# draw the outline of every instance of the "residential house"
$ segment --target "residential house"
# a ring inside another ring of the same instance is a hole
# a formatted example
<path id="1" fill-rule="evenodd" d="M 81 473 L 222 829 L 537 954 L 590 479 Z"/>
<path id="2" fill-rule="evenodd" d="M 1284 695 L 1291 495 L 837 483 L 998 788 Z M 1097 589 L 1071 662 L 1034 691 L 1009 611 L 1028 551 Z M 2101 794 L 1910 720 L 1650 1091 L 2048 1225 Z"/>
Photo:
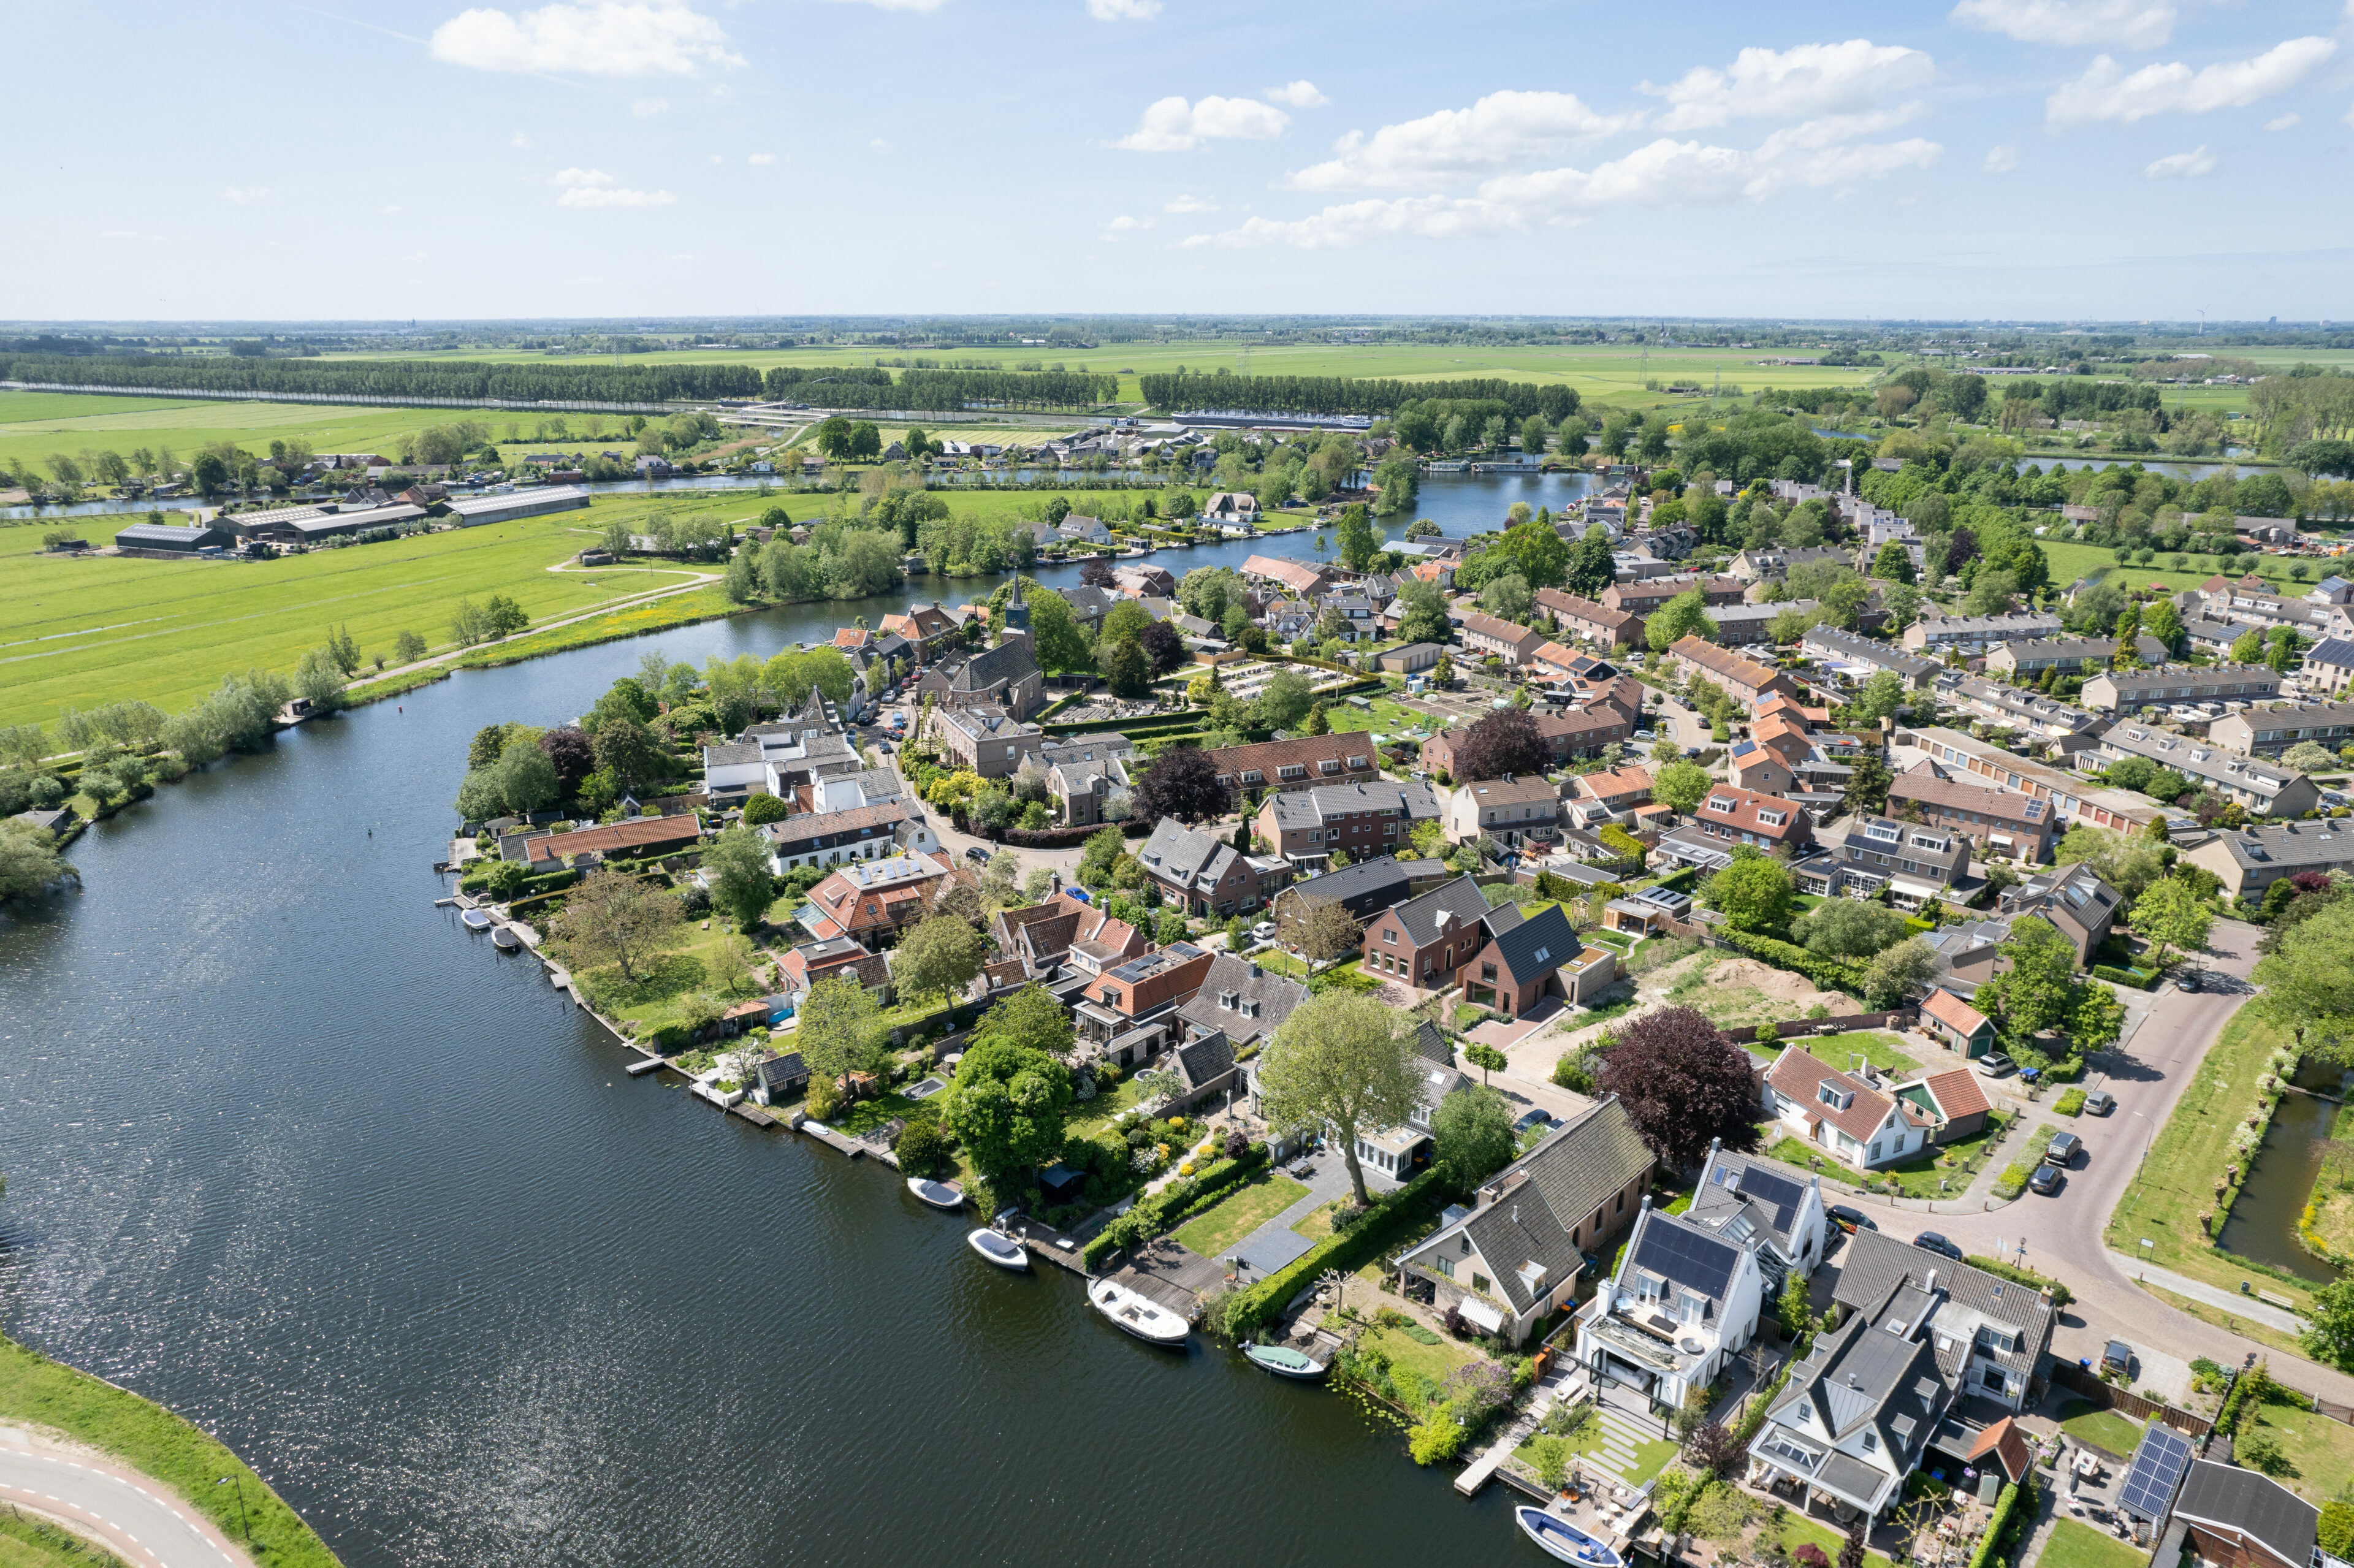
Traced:
<path id="1" fill-rule="evenodd" d="M 1997 1033 L 1989 1019 L 1963 1000 L 1940 987 L 1933 990 L 1922 1003 L 1919 1013 L 1920 1032 L 1939 1042 L 1946 1049 L 1961 1053 L 1966 1057 L 1974 1058 L 1986 1054 L 1996 1044 Z"/>
<path id="2" fill-rule="evenodd" d="M 2042 801 L 2062 826 L 2073 821 L 2129 833 L 2144 831 L 2163 814 L 2154 802 L 2126 791 L 2094 784 L 2077 775 L 2036 762 L 1953 729 L 1929 726 L 1895 735 L 1896 743 L 1916 747 L 1948 777 L 1961 775 Z"/>
<path id="3" fill-rule="evenodd" d="M 2110 668 L 2118 644 L 2116 639 L 2054 637 L 1998 643 L 1986 654 L 1985 668 L 2008 679 L 2022 675 L 2037 677 L 2046 669 L 2056 669 L 2062 674 L 2089 674 Z M 2170 653 L 2165 643 L 2146 633 L 2135 638 L 2135 656 L 2143 665 L 2167 664 Z"/>
<path id="4" fill-rule="evenodd" d="M 1002 910 L 992 919 L 990 934 L 998 951 L 1021 963 L 1029 978 L 1044 979 L 1068 965 L 1074 972 L 1091 976 L 1149 952 L 1151 944 L 1141 932 L 1066 889 L 1041 905 Z"/>
<path id="5" fill-rule="evenodd" d="M 1826 1255 L 1832 1234 L 1818 1175 L 1800 1181 L 1789 1168 L 1758 1157 L 1723 1150 L 1720 1140 L 1712 1140 L 1686 1213 L 1725 1236 L 1753 1248 L 1758 1255 L 1767 1298 L 1777 1297 L 1790 1275 L 1808 1278 Z"/>
<path id="6" fill-rule="evenodd" d="M 1059 762 L 1047 768 L 1046 781 L 1059 823 L 1068 826 L 1092 826 L 1107 821 L 1107 810 L 1118 799 L 1128 794 L 1132 787 L 1125 757 L 1112 756 L 1085 761 L 1076 758 Z"/>
<path id="7" fill-rule="evenodd" d="M 1973 999 L 1978 986 L 2010 968 L 2009 961 L 2001 956 L 1999 947 L 2009 939 L 2009 917 L 1950 922 L 1921 937 L 1936 959 L 1935 983 L 1964 1001 Z"/>
<path id="8" fill-rule="evenodd" d="M 2120 908 L 2121 895 L 2089 865 L 2081 863 L 2043 869 L 2003 891 L 1999 907 L 2010 917 L 2034 914 L 2054 927 L 2074 949 L 2078 967 L 2088 967 L 2113 930 Z"/>
<path id="9" fill-rule="evenodd" d="M 2014 687 L 1978 676 L 1967 676 L 1952 684 L 1951 695 L 1992 724 L 2016 731 L 2012 743 L 2039 751 L 2055 751 L 2063 760 L 2096 747 L 2111 719 L 2041 694 L 2031 688 Z"/>
<path id="10" fill-rule="evenodd" d="M 1520 922 L 1518 905 L 1509 901 L 1493 908 L 1474 878 L 1467 874 L 1423 894 L 1392 905 L 1365 918 L 1362 970 L 1395 978 L 1419 990 L 1441 990 L 1454 983 L 1455 976 L 1492 938 L 1495 931 Z"/>
<path id="11" fill-rule="evenodd" d="M 2318 1568 L 2339 1560 L 2317 1545 L 2320 1510 L 2287 1487 L 2253 1470 L 2208 1458 L 2193 1458 L 2173 1504 L 2172 1518 L 2183 1528 L 2184 1544 L 2200 1563 L 2223 1568 Z"/>
<path id="12" fill-rule="evenodd" d="M 1269 789 L 1298 790 L 1322 785 L 1373 780 L 1381 776 L 1370 733 L 1360 730 L 1317 736 L 1298 735 L 1288 738 L 1213 749 L 1208 754 L 1217 768 L 1219 780 L 1240 793 Z"/>
<path id="13" fill-rule="evenodd" d="M 1104 588 L 1085 584 L 1076 584 L 1056 591 L 1071 607 L 1074 619 L 1092 635 L 1099 633 L 1106 615 L 1122 599 L 1120 596 Z"/>
<path id="14" fill-rule="evenodd" d="M 1259 511 L 1257 497 L 1249 492 L 1220 493 L 1212 493 L 1201 506 L 1199 515 L 1205 519 L 1221 522 L 1256 523 Z"/>
<path id="15" fill-rule="evenodd" d="M 1729 781 L 1741 789 L 1776 796 L 1788 796 L 1797 789 L 1797 775 L 1788 762 L 1776 751 L 1749 738 L 1736 741 L 1726 756 Z"/>
<path id="16" fill-rule="evenodd" d="M 1971 841 L 1967 835 L 1869 813 L 1860 813 L 1831 828 L 1818 840 L 1823 853 L 1798 863 L 1792 870 L 1803 892 L 1819 896 L 1874 897 L 1883 886 L 1889 890 L 1892 905 L 1914 911 L 1933 900 L 1946 900 L 1967 875 Z"/>
<path id="17" fill-rule="evenodd" d="M 821 939 L 847 936 L 873 950 L 888 943 L 928 912 L 933 899 L 951 874 L 944 860 L 923 854 L 906 854 L 886 859 L 846 863 L 812 887 L 808 902 L 796 916 L 807 930 Z"/>
<path id="18" fill-rule="evenodd" d="M 1628 764 L 1618 768 L 1578 776 L 1571 781 L 1566 809 L 1573 823 L 1592 830 L 1606 821 L 1631 822 L 1638 808 L 1650 802 L 1654 779 L 1650 768 L 1638 764 Z"/>
<path id="19" fill-rule="evenodd" d="M 752 1066 L 751 1097 L 758 1104 L 765 1107 L 779 1105 L 805 1090 L 811 1075 L 799 1052 L 778 1053 L 773 1051 Z"/>
<path id="20" fill-rule="evenodd" d="M 1109 546 L 1112 542 L 1110 532 L 1099 518 L 1074 514 L 1065 517 L 1056 531 L 1060 537 L 1069 543 L 1089 546 Z"/>
<path id="21" fill-rule="evenodd" d="M 1779 694 L 1796 701 L 1801 689 L 1787 672 L 1747 658 L 1695 636 L 1685 636 L 1669 649 L 1670 663 L 1686 679 L 1705 678 L 1718 686 L 1735 701 L 1752 708 L 1769 695 Z"/>
<path id="22" fill-rule="evenodd" d="M 1532 660 L 1539 646 L 1547 640 L 1529 628 L 1474 611 L 1463 617 L 1460 635 L 1463 645 L 1474 658 L 1498 657 L 1506 668 L 1520 668 Z"/>
<path id="23" fill-rule="evenodd" d="M 1357 861 L 1409 848 L 1415 825 L 1439 818 L 1441 808 L 1433 787 L 1428 782 L 1380 780 L 1316 787 L 1268 795 L 1254 821 L 1255 834 L 1278 856 L 1306 867 L 1321 868 L 1337 853 Z"/>
<path id="24" fill-rule="evenodd" d="M 1449 842 L 1467 843 L 1486 837 L 1515 849 L 1529 841 L 1551 841 L 1561 819 L 1561 789 L 1543 775 L 1530 777 L 1479 780 L 1458 786 L 1448 796 L 1443 821 Z"/>
<path id="25" fill-rule="evenodd" d="M 855 939 L 846 936 L 804 941 L 790 948 L 778 963 L 786 995 L 804 995 L 820 980 L 850 979 L 882 999 L 890 990 L 890 971 L 883 956 L 870 952 Z"/>
<path id="26" fill-rule="evenodd" d="M 1575 758 L 1597 756 L 1610 744 L 1624 744 L 1632 735 L 1636 719 L 1619 705 L 1615 682 L 1596 692 L 1608 694 L 1606 700 L 1589 701 L 1585 706 L 1565 713 L 1537 713 L 1532 715 L 1540 738 L 1545 743 L 1552 765 L 1562 766 Z M 1418 758 L 1424 768 L 1436 774 L 1455 775 L 1458 751 L 1469 735 L 1468 726 L 1444 730 L 1423 742 Z"/>
<path id="27" fill-rule="evenodd" d="M 1247 558 L 1239 571 L 1246 582 L 1257 587 L 1277 590 L 1305 600 L 1313 600 L 1327 589 L 1331 580 L 1326 568 L 1300 561 L 1255 555 Z"/>
<path id="28" fill-rule="evenodd" d="M 1731 577 L 1686 576 L 1653 578 L 1636 582 L 1616 582 L 1602 593 L 1600 602 L 1608 609 L 1646 618 L 1670 600 L 1696 588 L 1702 593 L 1704 604 L 1711 609 L 1746 602 L 1747 584 Z"/>
<path id="29" fill-rule="evenodd" d="M 1145 873 L 1180 910 L 1197 916 L 1247 915 L 1267 904 L 1296 875 L 1296 867 L 1280 858 L 1246 855 L 1215 835 L 1189 830 L 1172 819 L 1162 819 L 1137 854 Z"/>
<path id="30" fill-rule="evenodd" d="M 1869 1171 L 1920 1157 L 1932 1142 L 1936 1121 L 1934 1114 L 1884 1086 L 1867 1064 L 1851 1074 L 1819 1060 L 1798 1044 L 1786 1046 L 1766 1073 L 1762 1102 L 1766 1114 L 1788 1134 L 1853 1170 Z"/>
<path id="31" fill-rule="evenodd" d="M 939 747 L 947 766 L 970 769 L 985 779 L 1002 779 L 1019 770 L 1024 758 L 1037 755 L 1045 744 L 1045 737 L 1037 725 L 1024 722 L 1000 708 L 935 708 L 927 734 Z"/>
<path id="32" fill-rule="evenodd" d="M 2225 664 L 2207 667 L 2163 666 L 2156 669 L 2104 673 L 2085 681 L 2080 697 L 2087 708 L 2105 713 L 2124 713 L 2171 705 L 2233 702 L 2247 704 L 2279 696 L 2282 678 L 2266 665 Z"/>
<path id="33" fill-rule="evenodd" d="M 1605 1379 L 1646 1396 L 1654 1414 L 1665 1419 L 1681 1409 L 1689 1394 L 1708 1389 L 1755 1337 L 1766 1292 L 1759 1250 L 1691 1214 L 1669 1215 L 1644 1195 L 1633 1235 L 1622 1252 L 1617 1275 L 1576 1312 L 1576 1360 L 1598 1385 Z"/>
<path id="34" fill-rule="evenodd" d="M 525 845 L 531 868 L 536 872 L 572 866 L 596 865 L 613 859 L 635 860 L 692 849 L 703 833 L 698 816 L 689 813 L 676 816 L 644 817 L 531 839 Z"/>
<path id="35" fill-rule="evenodd" d="M 1721 785 L 1707 791 L 1692 813 L 1692 826 L 1701 835 L 1724 842 L 1748 844 L 1765 850 L 1792 853 L 1813 841 L 1813 824 L 1807 812 L 1787 799 Z"/>
<path id="36" fill-rule="evenodd" d="M 2305 873 L 2354 873 L 2354 835 L 2347 822 L 2326 820 L 2310 822 L 2265 823 L 2236 831 L 2217 832 L 2186 851 L 2182 858 L 2220 876 L 2224 893 L 2233 898 L 2260 899 L 2274 881 Z"/>
<path id="37" fill-rule="evenodd" d="M 1643 1197 L 1655 1162 L 1619 1100 L 1608 1096 L 1567 1120 L 1478 1190 L 1470 1209 L 1407 1249 L 1398 1259 L 1401 1279 L 1430 1287 L 1434 1306 L 1453 1308 L 1476 1329 L 1522 1345 L 1551 1312 L 1575 1304 L 1576 1284 L 1591 1257 L 1603 1256 L 1644 1211 Z"/>
<path id="38" fill-rule="evenodd" d="M 1900 640 L 1904 647 L 1916 652 L 1932 651 L 1940 655 L 1955 650 L 1966 654 L 1985 653 L 1998 644 L 2062 637 L 2065 630 L 2057 613 L 2024 610 L 1983 617 L 1950 616 L 1917 620 L 1904 630 Z"/>
<path id="39" fill-rule="evenodd" d="M 1645 631 L 1641 616 L 1550 587 L 1535 591 L 1535 604 L 1553 617 L 1561 634 L 1608 650 L 1639 645 Z"/>
<path id="40" fill-rule="evenodd" d="M 1559 974 L 1565 965 L 1574 967 L 1580 980 L 1589 978 L 1584 948 L 1559 905 L 1551 903 L 1532 917 L 1490 931 L 1487 942 L 1457 970 L 1466 1001 L 1491 1008 L 1507 1021 L 1525 1015 L 1550 997 L 1577 1000 Z M 1617 978 L 1615 969 L 1591 985 L 1596 991 Z"/>
<path id="41" fill-rule="evenodd" d="M 1914 1324 L 1935 1348 L 1939 1371 L 1956 1391 L 1992 1402 L 2010 1412 L 2022 1411 L 2057 1322 L 2057 1308 L 2051 1295 L 1914 1246 L 1891 1233 L 1861 1231 L 1848 1238 L 1832 1297 L 1851 1318 L 1882 1331 L 1899 1319 Z M 1922 1298 L 1908 1308 L 1897 1307 L 1907 1291 Z"/>
<path id="42" fill-rule="evenodd" d="M 2275 757 L 2286 748 L 2310 740 L 2335 754 L 2354 741 L 2354 702 L 2337 701 L 2328 703 L 2283 704 L 2231 713 L 2210 723 L 2208 738 L 2220 747 L 2243 756 Z"/>
<path id="43" fill-rule="evenodd" d="M 1323 871 L 1282 890 L 1269 902 L 1272 915 L 1278 921 L 1293 914 L 1308 900 L 1336 902 L 1362 924 L 1382 911 L 1440 885 L 1446 877 L 1443 861 L 1402 861 L 1385 853 L 1377 857 L 1362 860 L 1336 871 Z"/>
<path id="44" fill-rule="evenodd" d="M 831 811 L 807 811 L 761 825 L 758 831 L 768 847 L 772 873 L 780 876 L 796 868 L 875 861 L 908 853 L 929 854 L 940 847 L 924 810 L 911 801 L 894 800 Z"/>
<path id="45" fill-rule="evenodd" d="M 1971 839 L 1982 855 L 1999 855 L 2031 865 L 2043 863 L 2061 826 L 2046 800 L 1950 779 L 1935 762 L 1925 758 L 1891 781 L 1888 810 L 1903 818 L 1917 814 L 1922 824 L 1953 831 Z"/>
<path id="46" fill-rule="evenodd" d="M 1808 658 L 1829 664 L 1860 683 L 1883 669 L 1899 674 L 1908 690 L 1927 690 L 1941 667 L 1934 661 L 1906 653 L 1898 647 L 1825 624 L 1811 629 L 1801 641 L 1798 651 Z"/>
<path id="47" fill-rule="evenodd" d="M 1195 996 L 1213 966 L 1214 955 L 1182 942 L 1141 955 L 1089 979 L 1073 1012 L 1078 1035 L 1088 1055 L 1107 1058 L 1124 1068 L 1151 1060 L 1178 1024 L 1177 1010 Z"/>
<path id="48" fill-rule="evenodd" d="M 1235 954 L 1217 953 L 1193 997 L 1179 1007 L 1177 1015 L 1197 1032 L 1222 1031 L 1234 1052 L 1246 1055 L 1265 1047 L 1292 1012 L 1311 994 L 1306 985 Z"/>
<path id="49" fill-rule="evenodd" d="M 910 646 L 918 663 L 930 664 L 965 644 L 960 621 L 944 609 L 938 600 L 927 605 L 911 605 L 907 613 L 883 616 L 878 630 L 886 633 L 896 633 Z"/>
<path id="50" fill-rule="evenodd" d="M 2333 697 L 2342 697 L 2354 683 L 2354 639 L 2331 636 L 2306 650 L 2298 674 L 2302 683 L 2308 688 L 2320 691 Z"/>
<path id="51" fill-rule="evenodd" d="M 1851 552 L 1843 546 L 1824 546 L 1805 547 L 1776 547 L 1739 552 L 1727 566 L 1726 574 L 1745 583 L 1780 582 L 1797 567 L 1823 561 L 1847 565 Z"/>
<path id="52" fill-rule="evenodd" d="M 2219 576 L 2209 579 L 2197 591 L 2208 618 L 2263 627 L 2287 625 L 2306 635 L 2318 638 L 2348 636 L 2350 629 L 2346 607 L 2270 592 L 2253 584 L 2260 579 L 2243 578 L 2235 583 Z"/>
<path id="53" fill-rule="evenodd" d="M 2133 724 L 2120 724 L 2101 736 L 2098 755 L 2109 765 L 2137 756 L 2170 769 L 2200 787 L 2260 815 L 2285 818 L 2300 817 L 2318 805 L 2320 790 L 2310 777 L 2285 767 L 2223 751 L 2211 742 Z"/>

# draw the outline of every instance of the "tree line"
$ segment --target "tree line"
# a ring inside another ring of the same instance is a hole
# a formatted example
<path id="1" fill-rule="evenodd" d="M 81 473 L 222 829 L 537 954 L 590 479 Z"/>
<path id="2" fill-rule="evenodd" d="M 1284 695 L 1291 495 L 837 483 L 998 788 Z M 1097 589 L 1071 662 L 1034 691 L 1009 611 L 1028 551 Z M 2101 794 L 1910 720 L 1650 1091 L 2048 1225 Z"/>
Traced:
<path id="1" fill-rule="evenodd" d="M 1225 408 L 1319 414 L 1391 415 L 1412 402 L 1496 403 L 1502 416 L 1517 420 L 1536 413 L 1554 424 L 1578 410 L 1579 394 L 1571 387 L 1508 381 L 1500 378 L 1432 382 L 1301 376 L 1263 376 L 1182 370 L 1145 374 L 1139 378 L 1144 401 L 1161 408 Z"/>
<path id="2" fill-rule="evenodd" d="M 769 370 L 760 382 L 767 397 L 832 407 L 880 410 L 956 410 L 977 405 L 1028 409 L 1087 408 L 1113 399 L 1119 391 L 1116 375 L 1072 371 L 1020 372 L 993 369 L 907 369 L 895 380 L 889 371 L 877 367 L 777 367 Z"/>
<path id="3" fill-rule="evenodd" d="M 508 364 L 416 360 L 297 360 L 142 355 L 90 358 L 0 354 L 0 378 L 95 387 L 150 387 L 176 391 L 292 393 L 323 396 L 602 402 L 660 402 L 676 399 L 757 398 L 763 386 L 761 372 L 748 366 L 669 364 L 615 366 L 583 364 Z"/>

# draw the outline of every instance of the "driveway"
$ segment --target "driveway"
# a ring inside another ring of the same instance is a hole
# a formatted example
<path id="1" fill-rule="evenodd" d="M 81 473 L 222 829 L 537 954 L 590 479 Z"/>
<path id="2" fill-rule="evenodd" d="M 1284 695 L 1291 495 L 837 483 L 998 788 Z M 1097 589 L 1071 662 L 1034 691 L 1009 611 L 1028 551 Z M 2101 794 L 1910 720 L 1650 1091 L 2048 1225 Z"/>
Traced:
<path id="1" fill-rule="evenodd" d="M 53 1443 L 20 1427 L 0 1428 L 0 1500 L 61 1520 L 78 1533 L 101 1542 L 135 1568 L 250 1568 L 251 1559 L 159 1482 L 83 1448 Z"/>

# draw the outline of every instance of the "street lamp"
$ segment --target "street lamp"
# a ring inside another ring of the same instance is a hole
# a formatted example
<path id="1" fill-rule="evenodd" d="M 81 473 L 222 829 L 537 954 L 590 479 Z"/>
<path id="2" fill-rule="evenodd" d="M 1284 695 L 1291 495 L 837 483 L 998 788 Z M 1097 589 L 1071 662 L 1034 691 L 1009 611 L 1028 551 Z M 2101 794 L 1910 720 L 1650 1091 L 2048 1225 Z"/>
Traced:
<path id="1" fill-rule="evenodd" d="M 2146 1282 L 2146 1269 L 2154 1254 L 2154 1239 L 2145 1237 L 2140 1239 L 2139 1245 L 2142 1250 L 2143 1272 L 2139 1278 Z"/>
<path id="2" fill-rule="evenodd" d="M 239 1505 L 241 1525 L 245 1540 L 250 1545 L 251 1540 L 249 1522 L 242 1499 L 241 1478 L 233 1476 L 217 1478 L 215 1485 L 229 1484 L 234 1486 Z"/>

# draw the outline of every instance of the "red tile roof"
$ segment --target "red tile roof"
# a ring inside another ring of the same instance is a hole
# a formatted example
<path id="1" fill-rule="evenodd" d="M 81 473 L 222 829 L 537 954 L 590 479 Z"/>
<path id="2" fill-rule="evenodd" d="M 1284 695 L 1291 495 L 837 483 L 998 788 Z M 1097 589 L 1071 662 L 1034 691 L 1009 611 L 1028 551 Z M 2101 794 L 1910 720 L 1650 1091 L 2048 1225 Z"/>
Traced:
<path id="1" fill-rule="evenodd" d="M 1714 786 L 1703 796 L 1693 815 L 1698 821 L 1753 833 L 1774 841 L 1811 838 L 1811 825 L 1802 807 L 1780 797 L 1730 786 Z M 1780 817 L 1778 823 L 1764 821 L 1765 813 Z"/>
<path id="2" fill-rule="evenodd" d="M 1917 1123 L 1924 1119 L 1918 1111 L 1858 1078 L 1832 1068 L 1796 1044 L 1786 1048 L 1767 1072 L 1767 1080 L 1777 1091 L 1800 1104 L 1808 1114 L 1809 1125 L 1825 1118 L 1853 1139 L 1867 1144 L 1884 1124 L 1892 1107 L 1904 1110 L 1908 1122 Z M 1839 1109 L 1822 1100 L 1818 1090 L 1827 1081 L 1852 1095 L 1846 1110 Z"/>
<path id="3" fill-rule="evenodd" d="M 1967 1068 L 1956 1068 L 1929 1075 L 1923 1080 L 1924 1086 L 1948 1120 L 1956 1120 L 1974 1114 L 1990 1111 L 1992 1107 L 1976 1074 Z"/>
<path id="4" fill-rule="evenodd" d="M 1940 987 L 1934 990 L 1923 1003 L 1921 1012 L 1966 1035 L 1973 1034 L 1987 1026 L 1988 1017 L 1959 998 Z"/>

